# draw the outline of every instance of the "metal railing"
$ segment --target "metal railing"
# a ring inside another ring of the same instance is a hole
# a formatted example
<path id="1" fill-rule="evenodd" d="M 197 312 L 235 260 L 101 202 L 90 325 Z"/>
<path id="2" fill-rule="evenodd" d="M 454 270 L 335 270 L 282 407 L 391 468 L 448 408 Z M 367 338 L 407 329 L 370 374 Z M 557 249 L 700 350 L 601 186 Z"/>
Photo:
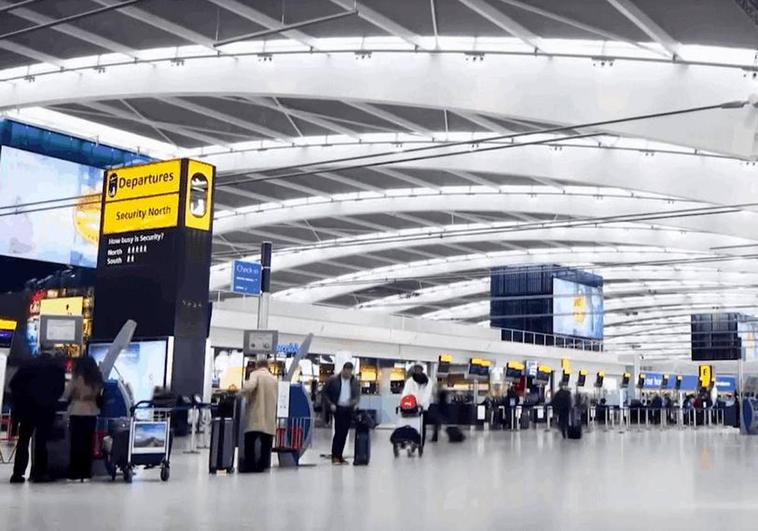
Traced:
<path id="1" fill-rule="evenodd" d="M 691 408 L 685 409 L 680 407 L 662 408 L 636 408 L 613 406 L 589 406 L 583 410 L 583 425 L 590 429 L 601 429 L 605 431 L 617 430 L 621 433 L 655 429 L 696 429 L 733 427 L 726 424 L 726 410 L 722 408 Z M 524 407 L 520 405 L 514 407 L 496 406 L 501 413 L 498 418 L 502 420 L 502 426 L 496 426 L 509 431 L 521 431 L 539 427 L 543 423 L 546 431 L 550 431 L 557 423 L 552 406 L 544 405 Z M 528 421 L 524 419 L 525 415 L 529 415 Z"/>
<path id="2" fill-rule="evenodd" d="M 560 348 L 566 348 L 589 351 L 599 352 L 603 351 L 603 340 L 586 339 L 556 334 L 551 334 L 512 329 L 504 328 L 498 328 L 504 341 L 514 342 L 544 346 L 552 346 Z"/>

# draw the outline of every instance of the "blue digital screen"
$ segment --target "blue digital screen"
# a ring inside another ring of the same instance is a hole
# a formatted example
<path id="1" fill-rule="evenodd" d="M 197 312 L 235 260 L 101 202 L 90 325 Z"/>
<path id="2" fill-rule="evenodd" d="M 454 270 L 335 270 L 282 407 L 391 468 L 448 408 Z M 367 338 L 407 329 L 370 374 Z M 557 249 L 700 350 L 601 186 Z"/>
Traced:
<path id="1" fill-rule="evenodd" d="M 100 219 L 100 206 L 98 198 L 80 198 L 86 195 L 99 194 L 102 189 L 102 170 L 92 167 L 14 148 L 3 146 L 0 151 L 0 211 L 5 214 L 10 211 L 5 207 L 18 206 L 19 213 L 0 216 L 0 254 L 10 256 L 85 267 L 96 267 Z M 64 208 L 52 208 L 64 204 Z M 49 202 L 68 199 L 58 203 Z"/>
<path id="2" fill-rule="evenodd" d="M 553 334 L 596 339 L 603 339 L 603 319 L 604 307 L 602 290 L 591 286 L 554 278 L 553 283 Z"/>
<path id="3" fill-rule="evenodd" d="M 137 341 L 130 343 L 128 347 L 121 352 L 115 364 L 112 374 L 103 376 L 107 378 L 120 378 L 131 389 L 132 397 L 135 402 L 152 399 L 154 390 L 158 386 L 163 387 L 165 383 L 167 348 L 166 340 L 154 340 L 150 341 Z M 90 343 L 88 352 L 99 364 L 105 359 L 110 343 Z"/>

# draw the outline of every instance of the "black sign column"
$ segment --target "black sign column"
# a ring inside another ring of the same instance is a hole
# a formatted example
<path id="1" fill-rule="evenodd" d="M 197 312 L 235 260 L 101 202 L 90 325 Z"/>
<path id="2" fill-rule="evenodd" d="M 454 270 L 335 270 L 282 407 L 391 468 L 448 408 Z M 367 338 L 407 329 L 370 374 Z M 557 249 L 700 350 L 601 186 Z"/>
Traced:
<path id="1" fill-rule="evenodd" d="M 167 379 L 174 391 L 181 394 L 202 393 L 206 342 L 209 330 L 210 309 L 208 292 L 211 258 L 215 168 L 208 164 L 192 160 L 182 159 L 106 171 L 102 203 L 102 215 L 93 325 L 93 340 L 112 340 L 126 321 L 131 318 L 138 323 L 134 339 L 167 337 L 170 345 Z"/>

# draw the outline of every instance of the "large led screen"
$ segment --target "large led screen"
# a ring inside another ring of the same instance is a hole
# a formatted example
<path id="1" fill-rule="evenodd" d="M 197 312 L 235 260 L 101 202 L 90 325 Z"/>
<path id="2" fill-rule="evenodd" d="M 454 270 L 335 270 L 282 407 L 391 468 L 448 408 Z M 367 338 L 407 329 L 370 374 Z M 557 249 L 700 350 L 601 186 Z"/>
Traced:
<path id="1" fill-rule="evenodd" d="M 756 341 L 758 338 L 758 321 L 755 321 L 755 317 L 750 316 L 748 321 L 740 321 L 737 323 L 738 335 L 741 340 L 741 344 L 743 351 L 745 360 L 750 361 L 758 360 L 758 345 Z"/>
<path id="2" fill-rule="evenodd" d="M 604 311 L 602 289 L 554 278 L 553 283 L 553 334 L 596 339 L 603 339 L 603 315 Z"/>
<path id="3" fill-rule="evenodd" d="M 97 199 L 75 199 L 88 194 L 99 194 L 102 188 L 102 170 L 92 167 L 9 147 L 3 146 L 0 150 L 0 226 L 0 254 L 16 257 L 86 267 L 96 267 L 100 217 L 100 205 Z M 51 208 L 60 204 L 46 202 L 65 198 L 75 198 L 64 202 L 65 208 Z M 18 206 L 19 213 L 10 214 L 12 206 Z"/>
<path id="4" fill-rule="evenodd" d="M 137 341 L 130 343 L 128 347 L 122 351 L 116 361 L 112 374 L 103 376 L 107 378 L 120 378 L 130 389 L 135 403 L 144 400 L 151 400 L 156 386 L 163 387 L 165 383 L 167 352 L 167 345 L 166 340 L 154 340 L 150 341 Z M 90 343 L 88 351 L 89 355 L 95 359 L 99 364 L 105 359 L 110 343 Z"/>

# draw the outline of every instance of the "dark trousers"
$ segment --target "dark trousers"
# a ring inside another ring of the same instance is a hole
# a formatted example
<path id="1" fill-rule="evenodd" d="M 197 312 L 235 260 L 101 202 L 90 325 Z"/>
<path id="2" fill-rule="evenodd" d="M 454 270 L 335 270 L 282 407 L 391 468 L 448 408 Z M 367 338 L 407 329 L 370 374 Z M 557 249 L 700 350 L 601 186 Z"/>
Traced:
<path id="1" fill-rule="evenodd" d="M 18 438 L 13 472 L 13 476 L 24 476 L 30 457 L 29 448 L 32 438 L 35 433 L 34 455 L 30 477 L 34 479 L 46 476 L 48 468 L 48 458 L 47 443 L 55 416 L 54 410 L 47 412 L 40 412 L 20 420 Z"/>
<path id="2" fill-rule="evenodd" d="M 562 436 L 565 439 L 567 435 L 569 423 L 569 412 L 559 412 L 558 421 Z"/>
<path id="3" fill-rule="evenodd" d="M 245 465 L 248 471 L 253 472 L 263 472 L 271 466 L 271 456 L 273 441 L 272 435 L 257 431 L 250 431 L 245 433 Z"/>
<path id="4" fill-rule="evenodd" d="M 90 478 L 92 474 L 91 470 L 92 466 L 93 454 L 94 436 L 96 425 L 96 416 L 72 416 L 69 418 L 70 434 L 70 451 L 69 474 L 69 479 L 86 479 Z"/>
<path id="5" fill-rule="evenodd" d="M 347 407 L 339 407 L 339 405 L 334 413 L 334 435 L 332 445 L 332 458 L 342 459 L 344 450 L 352 419 L 352 409 Z"/>

